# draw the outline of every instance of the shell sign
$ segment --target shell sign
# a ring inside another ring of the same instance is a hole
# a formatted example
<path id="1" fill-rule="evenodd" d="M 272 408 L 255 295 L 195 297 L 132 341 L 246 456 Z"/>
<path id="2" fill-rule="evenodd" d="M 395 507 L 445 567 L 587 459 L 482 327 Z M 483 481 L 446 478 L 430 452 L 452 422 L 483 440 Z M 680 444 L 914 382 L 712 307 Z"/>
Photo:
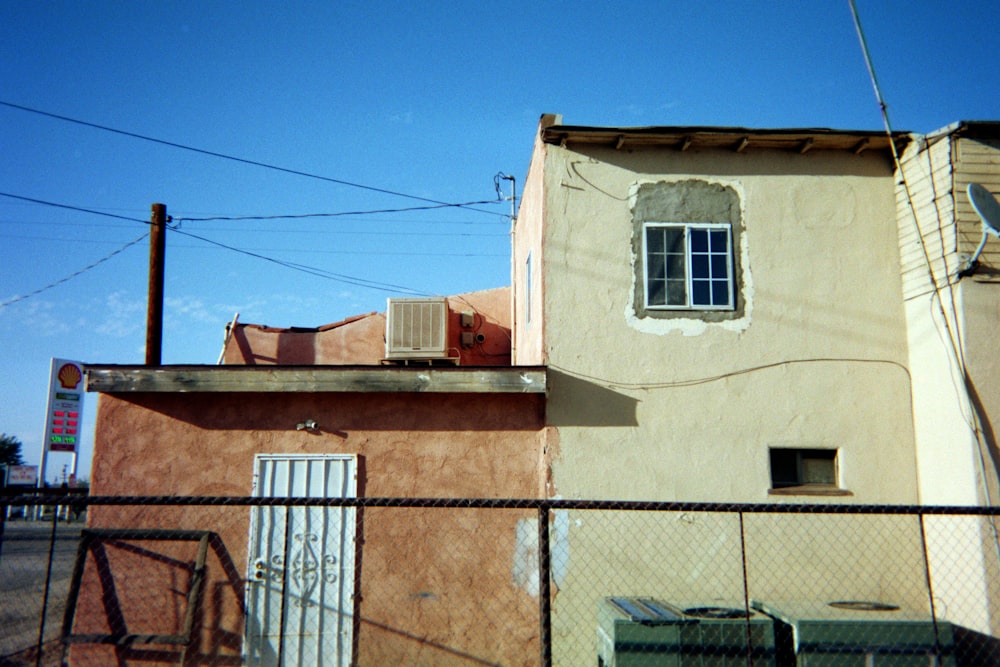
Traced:
<path id="1" fill-rule="evenodd" d="M 60 368 L 57 374 L 57 378 L 60 384 L 63 389 L 77 389 L 82 379 L 82 372 L 78 365 L 71 363 L 64 363 Z"/>
<path id="2" fill-rule="evenodd" d="M 75 453 L 79 444 L 83 394 L 83 372 L 81 363 L 60 359 L 52 359 L 45 439 L 45 444 L 48 451 Z"/>

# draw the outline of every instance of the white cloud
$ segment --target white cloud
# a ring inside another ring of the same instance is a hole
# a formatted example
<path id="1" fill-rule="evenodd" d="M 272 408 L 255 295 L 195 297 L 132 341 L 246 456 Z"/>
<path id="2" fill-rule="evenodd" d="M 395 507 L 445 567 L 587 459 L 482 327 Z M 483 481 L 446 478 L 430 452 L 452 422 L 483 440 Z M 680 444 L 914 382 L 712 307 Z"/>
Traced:
<path id="1" fill-rule="evenodd" d="M 67 320 L 66 305 L 58 302 L 34 299 L 9 306 L 0 310 L 0 321 L 5 321 L 21 329 L 28 330 L 37 336 L 51 336 L 64 334 L 69 332 L 74 328 Z"/>
<path id="2" fill-rule="evenodd" d="M 412 125 L 414 120 L 414 113 L 410 111 L 396 113 L 388 115 L 388 122 L 396 124 Z"/>
<path id="3" fill-rule="evenodd" d="M 100 334 L 120 338 L 126 337 L 144 329 L 145 325 L 145 314 L 147 307 L 147 302 L 145 298 L 130 298 L 128 293 L 119 291 L 107 296 L 103 305 L 104 320 L 93 329 Z"/>
<path id="4" fill-rule="evenodd" d="M 181 324 L 182 321 L 193 321 L 207 323 L 220 323 L 220 318 L 217 314 L 218 307 L 207 307 L 201 299 L 193 297 L 172 297 L 164 299 L 165 317 L 169 320 L 171 325 Z"/>

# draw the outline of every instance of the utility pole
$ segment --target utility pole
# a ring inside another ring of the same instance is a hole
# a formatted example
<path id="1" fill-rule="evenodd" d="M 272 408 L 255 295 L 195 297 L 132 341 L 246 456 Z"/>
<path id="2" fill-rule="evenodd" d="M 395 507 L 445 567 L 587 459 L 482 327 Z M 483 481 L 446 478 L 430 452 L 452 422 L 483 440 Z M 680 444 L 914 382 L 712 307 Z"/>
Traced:
<path id="1" fill-rule="evenodd" d="M 156 366 L 161 364 L 163 320 L 166 224 L 166 204 L 154 203 L 151 207 L 150 252 L 145 364 L 149 366 Z"/>

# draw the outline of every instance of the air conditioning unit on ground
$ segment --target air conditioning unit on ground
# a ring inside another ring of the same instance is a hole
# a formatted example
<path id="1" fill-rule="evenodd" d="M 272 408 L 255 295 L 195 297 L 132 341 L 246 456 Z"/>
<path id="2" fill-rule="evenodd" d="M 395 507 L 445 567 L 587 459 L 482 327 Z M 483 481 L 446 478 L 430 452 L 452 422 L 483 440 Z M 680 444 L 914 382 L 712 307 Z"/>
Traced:
<path id="1" fill-rule="evenodd" d="M 954 635 L 952 625 L 943 619 L 932 619 L 929 613 L 906 612 L 896 605 L 873 601 L 843 600 L 830 602 L 782 602 L 776 603 L 753 601 L 752 606 L 774 618 L 776 641 L 778 645 L 779 663 L 805 667 L 816 665 L 827 667 L 923 667 L 930 664 L 939 667 L 956 667 Z"/>
<path id="2" fill-rule="evenodd" d="M 386 360 L 428 360 L 448 358 L 448 308 L 446 298 L 442 297 L 430 298 L 389 298 L 387 305 Z"/>
<path id="3" fill-rule="evenodd" d="M 718 600 L 709 603 L 669 602 L 647 597 L 609 597 L 600 602 L 598 610 L 598 664 L 604 667 L 775 667 L 775 643 L 772 619 L 736 602 L 718 606 Z"/>

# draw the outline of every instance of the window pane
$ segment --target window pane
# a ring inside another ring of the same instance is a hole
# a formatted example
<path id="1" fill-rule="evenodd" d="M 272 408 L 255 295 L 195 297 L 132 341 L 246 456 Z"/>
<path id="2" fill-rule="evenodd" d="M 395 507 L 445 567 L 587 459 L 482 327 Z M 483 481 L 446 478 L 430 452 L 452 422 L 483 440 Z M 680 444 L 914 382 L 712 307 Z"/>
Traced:
<path id="1" fill-rule="evenodd" d="M 661 254 L 650 254 L 647 256 L 648 266 L 648 278 L 650 282 L 664 280 L 666 277 L 666 271 L 665 256 Z"/>
<path id="2" fill-rule="evenodd" d="M 683 306 L 687 305 L 686 294 L 686 286 L 684 280 L 667 280 L 667 292 L 668 296 L 667 305 L 678 306 Z"/>
<path id="3" fill-rule="evenodd" d="M 770 461 L 772 484 L 773 488 L 798 485 L 799 481 L 797 450 L 791 449 L 770 449 Z"/>
<path id="4" fill-rule="evenodd" d="M 730 305 L 728 281 L 722 280 L 711 280 L 712 301 L 712 305 L 719 306 Z"/>
<path id="5" fill-rule="evenodd" d="M 802 484 L 836 484 L 834 458 L 811 458 L 803 456 L 802 461 Z"/>
<path id="6" fill-rule="evenodd" d="M 661 253 L 665 251 L 665 247 L 664 230 L 661 228 L 648 228 L 647 230 L 646 245 L 648 253 Z"/>
<path id="7" fill-rule="evenodd" d="M 691 256 L 691 279 L 706 278 L 710 277 L 709 268 L 709 255 L 697 254 Z"/>
<path id="8" fill-rule="evenodd" d="M 697 280 L 692 282 L 692 305 L 712 305 L 711 303 L 710 282 L 703 280 Z"/>
<path id="9" fill-rule="evenodd" d="M 664 228 L 663 231 L 665 239 L 665 248 L 667 252 L 683 254 L 685 252 L 684 235 L 684 228 Z"/>
<path id="10" fill-rule="evenodd" d="M 708 252 L 708 231 L 703 229 L 690 229 L 690 236 L 691 252 Z"/>
<path id="11" fill-rule="evenodd" d="M 666 257 L 667 266 L 666 267 L 668 276 L 673 279 L 684 279 L 686 270 L 685 265 L 685 258 L 683 254 L 671 254 Z"/>
<path id="12" fill-rule="evenodd" d="M 647 287 L 648 290 L 647 299 L 648 304 L 652 306 L 658 306 L 667 305 L 666 300 L 666 283 L 661 281 L 659 282 L 650 282 Z"/>
<path id="13" fill-rule="evenodd" d="M 725 230 L 714 230 L 710 232 L 711 240 L 711 249 L 713 253 L 728 253 L 728 232 Z"/>
<path id="14" fill-rule="evenodd" d="M 711 255 L 711 276 L 717 279 L 724 278 L 728 278 L 728 270 L 729 260 L 728 255 Z"/>

